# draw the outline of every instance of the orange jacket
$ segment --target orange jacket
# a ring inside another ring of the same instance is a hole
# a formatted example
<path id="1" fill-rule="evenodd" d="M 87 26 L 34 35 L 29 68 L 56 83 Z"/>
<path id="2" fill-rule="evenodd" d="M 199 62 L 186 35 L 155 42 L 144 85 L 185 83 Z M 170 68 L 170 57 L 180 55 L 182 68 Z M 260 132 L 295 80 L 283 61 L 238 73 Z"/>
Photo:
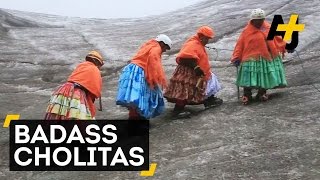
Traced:
<path id="1" fill-rule="evenodd" d="M 270 29 L 270 24 L 267 22 L 265 20 L 261 28 L 259 30 L 255 27 L 249 22 L 247 26 L 245 27 L 238 40 L 235 47 L 231 60 L 232 62 L 236 60 L 236 59 L 240 59 L 243 63 L 243 61 L 247 61 L 253 58 L 254 59 L 259 59 L 259 55 L 260 56 L 268 60 L 271 60 L 277 56 L 281 53 L 284 54 L 286 50 L 285 49 L 286 42 L 282 40 L 281 36 L 277 36 L 272 40 L 266 40 Z"/>
<path id="2" fill-rule="evenodd" d="M 204 46 L 202 45 L 198 35 L 194 35 L 185 42 L 177 56 L 176 61 L 179 65 L 180 63 L 180 61 L 184 59 L 182 58 L 187 58 L 196 60 L 197 64 L 197 66 L 198 64 L 204 73 L 207 81 L 211 76 L 210 67 L 209 58 L 206 51 Z"/>
<path id="3" fill-rule="evenodd" d="M 90 112 L 91 110 L 92 117 L 96 116 L 95 115 L 95 111 L 94 100 L 97 98 L 101 97 L 102 85 L 102 80 L 101 75 L 99 70 L 92 62 L 86 61 L 79 64 L 69 77 L 68 80 L 70 82 L 74 82 L 79 84 L 89 91 L 90 92 L 87 96 Z"/>
<path id="4" fill-rule="evenodd" d="M 165 74 L 162 65 L 161 59 L 162 51 L 160 45 L 156 40 L 153 39 L 148 41 L 144 44 L 142 46 L 134 57 L 132 58 L 131 63 L 135 64 L 142 68 L 143 68 L 144 71 L 146 75 L 146 80 L 151 88 L 152 88 L 153 90 L 154 86 L 158 85 L 164 88 L 167 86 Z"/>

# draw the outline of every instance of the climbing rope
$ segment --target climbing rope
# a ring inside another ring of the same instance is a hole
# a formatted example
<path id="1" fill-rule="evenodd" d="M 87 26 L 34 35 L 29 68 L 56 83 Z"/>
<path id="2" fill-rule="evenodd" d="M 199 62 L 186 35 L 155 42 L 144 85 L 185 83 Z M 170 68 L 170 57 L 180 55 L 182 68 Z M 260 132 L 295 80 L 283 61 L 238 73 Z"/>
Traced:
<path id="1" fill-rule="evenodd" d="M 217 48 L 206 46 L 205 47 L 210 50 L 214 50 L 216 53 L 216 58 L 215 56 L 214 61 L 217 61 L 219 55 L 219 51 L 221 50 L 230 51 L 234 51 L 230 49 Z M 235 66 L 233 65 L 227 65 L 223 70 L 223 71 L 228 68 L 231 67 Z"/>
<path id="2" fill-rule="evenodd" d="M 303 65 L 303 63 L 302 59 L 301 59 L 299 54 L 297 50 L 293 50 L 295 51 L 298 58 L 301 63 L 300 64 L 301 67 L 303 72 L 307 79 L 311 82 L 311 86 L 319 92 L 320 92 L 320 91 L 315 85 L 312 81 L 313 81 L 307 74 Z"/>

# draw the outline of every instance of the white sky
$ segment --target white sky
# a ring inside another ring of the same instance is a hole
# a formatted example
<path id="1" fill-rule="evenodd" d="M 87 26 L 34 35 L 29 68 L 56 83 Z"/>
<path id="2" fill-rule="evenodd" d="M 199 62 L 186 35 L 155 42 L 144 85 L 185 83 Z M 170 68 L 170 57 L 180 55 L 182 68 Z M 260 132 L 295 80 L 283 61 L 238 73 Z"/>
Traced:
<path id="1" fill-rule="evenodd" d="M 42 13 L 59 15 L 68 16 L 80 17 L 93 18 L 127 18 L 142 17 L 152 15 L 157 15 L 175 10 L 191 5 L 204 0 L 0 0 L 0 8 L 10 9 Z"/>

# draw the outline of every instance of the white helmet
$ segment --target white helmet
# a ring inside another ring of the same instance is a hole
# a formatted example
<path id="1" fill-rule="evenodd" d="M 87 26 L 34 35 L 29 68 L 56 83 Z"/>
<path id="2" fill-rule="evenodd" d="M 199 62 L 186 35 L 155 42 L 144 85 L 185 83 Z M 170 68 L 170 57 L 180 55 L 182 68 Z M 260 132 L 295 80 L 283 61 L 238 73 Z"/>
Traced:
<path id="1" fill-rule="evenodd" d="M 251 16 L 251 20 L 254 19 L 264 19 L 265 18 L 265 14 L 264 10 L 263 10 L 259 8 L 257 9 L 252 10 L 251 14 L 250 18 Z"/>
<path id="2" fill-rule="evenodd" d="M 172 46 L 172 42 L 170 38 L 166 35 L 165 34 L 162 34 L 158 35 L 155 39 L 156 41 L 161 42 L 161 41 L 165 44 L 169 46 L 169 50 L 170 50 Z"/>

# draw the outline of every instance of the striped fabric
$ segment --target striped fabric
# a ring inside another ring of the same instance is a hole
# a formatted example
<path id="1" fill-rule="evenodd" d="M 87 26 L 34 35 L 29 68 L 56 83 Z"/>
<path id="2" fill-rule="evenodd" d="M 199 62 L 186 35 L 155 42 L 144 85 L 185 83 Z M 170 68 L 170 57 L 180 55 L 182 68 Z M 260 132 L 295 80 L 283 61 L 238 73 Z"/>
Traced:
<path id="1" fill-rule="evenodd" d="M 92 117 L 89 109 L 85 92 L 81 89 L 77 87 L 76 86 L 75 88 L 73 83 L 67 82 L 59 87 L 55 90 L 50 99 L 46 112 L 45 119 L 50 120 L 66 120 L 70 119 L 81 120 L 88 120 L 92 119 Z"/>

